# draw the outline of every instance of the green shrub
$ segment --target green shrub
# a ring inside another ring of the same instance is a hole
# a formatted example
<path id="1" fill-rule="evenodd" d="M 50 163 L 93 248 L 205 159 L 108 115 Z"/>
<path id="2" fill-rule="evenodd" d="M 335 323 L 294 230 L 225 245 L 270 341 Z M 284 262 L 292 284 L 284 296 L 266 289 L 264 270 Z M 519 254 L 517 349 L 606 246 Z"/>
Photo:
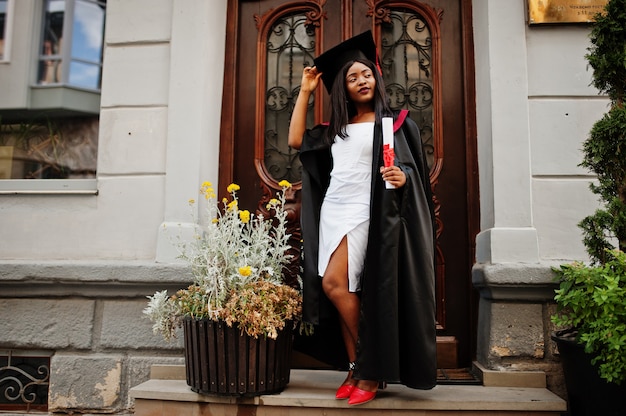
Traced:
<path id="1" fill-rule="evenodd" d="M 560 287 L 556 291 L 555 299 L 558 306 L 558 313 L 552 316 L 552 321 L 559 326 L 576 328 L 578 332 L 577 337 L 578 342 L 584 345 L 586 352 L 594 355 L 592 363 L 598 365 L 600 376 L 610 382 L 620 383 L 626 380 L 626 253 L 617 250 L 605 252 L 607 260 L 602 266 L 589 266 L 578 262 L 561 266 L 555 270 L 560 279 Z"/>
<path id="2" fill-rule="evenodd" d="M 602 93 L 607 94 L 610 99 L 610 109 L 601 119 L 596 122 L 583 146 L 584 159 L 580 165 L 587 168 L 597 175 L 597 184 L 591 184 L 591 191 L 598 195 L 604 207 L 584 219 L 579 223 L 584 235 L 584 243 L 588 253 L 593 261 L 600 264 L 606 261 L 606 249 L 617 248 L 626 252 L 626 111 L 624 100 L 626 96 L 626 0 L 611 0 L 606 4 L 605 13 L 596 16 L 590 37 L 592 45 L 586 58 L 593 70 L 593 85 Z"/>

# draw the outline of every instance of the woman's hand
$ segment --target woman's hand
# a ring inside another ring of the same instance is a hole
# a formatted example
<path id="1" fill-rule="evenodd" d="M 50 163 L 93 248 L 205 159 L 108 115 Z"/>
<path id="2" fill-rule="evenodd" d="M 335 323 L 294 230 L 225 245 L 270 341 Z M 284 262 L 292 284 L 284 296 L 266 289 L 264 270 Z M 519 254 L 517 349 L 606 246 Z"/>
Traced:
<path id="1" fill-rule="evenodd" d="M 321 78 L 322 73 L 317 71 L 317 69 L 314 65 L 313 67 L 304 67 L 303 74 L 301 84 L 301 91 L 308 92 L 312 92 L 318 87 L 320 76 Z"/>
<path id="2" fill-rule="evenodd" d="M 317 71 L 316 67 L 304 67 L 300 90 L 293 109 L 289 127 L 288 140 L 288 145 L 295 149 L 300 149 L 306 127 L 306 118 L 309 100 L 310 96 L 317 87 L 322 73 Z"/>
<path id="3" fill-rule="evenodd" d="M 389 167 L 381 167 L 380 172 L 384 181 L 388 182 L 394 186 L 394 187 L 399 188 L 405 185 L 406 181 L 406 176 L 404 172 L 397 166 L 391 166 Z"/>

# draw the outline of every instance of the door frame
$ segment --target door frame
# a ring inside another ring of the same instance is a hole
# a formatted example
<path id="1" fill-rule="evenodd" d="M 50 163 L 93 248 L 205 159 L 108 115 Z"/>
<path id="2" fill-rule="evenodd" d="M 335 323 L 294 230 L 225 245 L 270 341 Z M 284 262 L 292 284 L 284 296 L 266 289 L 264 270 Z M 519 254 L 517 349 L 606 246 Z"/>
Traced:
<path id="1" fill-rule="evenodd" d="M 478 172 L 478 155 L 476 117 L 475 64 L 473 29 L 472 0 L 460 0 L 461 20 L 461 37 L 462 46 L 464 98 L 463 103 L 464 112 L 461 116 L 464 120 L 466 155 L 466 194 L 467 210 L 468 256 L 470 262 L 467 266 L 470 271 L 475 263 L 475 238 L 480 230 L 480 206 Z M 235 80 L 238 69 L 237 55 L 240 3 L 246 0 L 228 0 L 226 29 L 225 58 L 220 134 L 219 177 L 219 190 L 221 194 L 234 179 L 234 138 L 237 115 L 235 110 L 236 98 Z M 475 358 L 476 351 L 478 295 L 473 287 L 470 274 L 467 280 L 467 290 L 470 308 L 471 338 L 470 343 L 471 359 Z M 344 38 L 352 37 L 352 11 L 351 2 L 344 2 L 343 11 L 342 34 Z M 403 3 L 410 4 L 409 0 L 388 2 L 395 5 Z M 374 4 L 374 0 L 364 0 L 369 4 Z M 220 194 L 219 198 L 226 196 Z M 325 4 L 324 0 L 320 4 Z"/>

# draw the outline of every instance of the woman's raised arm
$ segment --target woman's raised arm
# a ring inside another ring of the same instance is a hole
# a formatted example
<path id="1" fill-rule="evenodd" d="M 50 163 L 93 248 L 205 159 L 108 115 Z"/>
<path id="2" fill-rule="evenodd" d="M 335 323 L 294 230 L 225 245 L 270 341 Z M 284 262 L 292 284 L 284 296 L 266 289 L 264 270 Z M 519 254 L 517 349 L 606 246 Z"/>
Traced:
<path id="1" fill-rule="evenodd" d="M 303 137 L 306 127 L 306 123 L 308 104 L 310 96 L 317 87 L 322 73 L 317 71 L 316 67 L 304 67 L 299 95 L 296 100 L 291 118 L 289 129 L 288 140 L 289 146 L 295 149 L 300 149 Z"/>

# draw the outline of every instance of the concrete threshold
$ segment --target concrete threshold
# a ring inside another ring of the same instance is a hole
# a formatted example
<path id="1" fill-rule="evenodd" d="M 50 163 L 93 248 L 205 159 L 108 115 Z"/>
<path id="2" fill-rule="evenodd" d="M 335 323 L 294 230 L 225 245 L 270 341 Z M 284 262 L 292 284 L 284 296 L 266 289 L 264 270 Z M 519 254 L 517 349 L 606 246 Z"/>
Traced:
<path id="1" fill-rule="evenodd" d="M 439 385 L 430 391 L 415 390 L 399 385 L 390 385 L 384 390 L 379 392 L 375 400 L 362 406 L 348 406 L 347 402 L 334 399 L 334 393 L 345 377 L 345 373 L 326 370 L 292 370 L 289 384 L 282 393 L 251 398 L 239 398 L 202 395 L 192 392 L 184 380 L 152 379 L 131 389 L 130 396 L 135 399 L 135 416 L 172 416 L 171 409 L 176 408 L 176 415 L 188 415 L 221 414 L 201 408 L 213 404 L 223 407 L 255 408 L 253 415 L 296 415 L 323 414 L 328 416 L 353 414 L 434 415 L 559 415 L 567 409 L 566 402 L 545 388 L 513 387 L 493 387 L 462 385 Z M 182 412 L 184 403 L 196 405 L 189 407 L 190 413 Z"/>

